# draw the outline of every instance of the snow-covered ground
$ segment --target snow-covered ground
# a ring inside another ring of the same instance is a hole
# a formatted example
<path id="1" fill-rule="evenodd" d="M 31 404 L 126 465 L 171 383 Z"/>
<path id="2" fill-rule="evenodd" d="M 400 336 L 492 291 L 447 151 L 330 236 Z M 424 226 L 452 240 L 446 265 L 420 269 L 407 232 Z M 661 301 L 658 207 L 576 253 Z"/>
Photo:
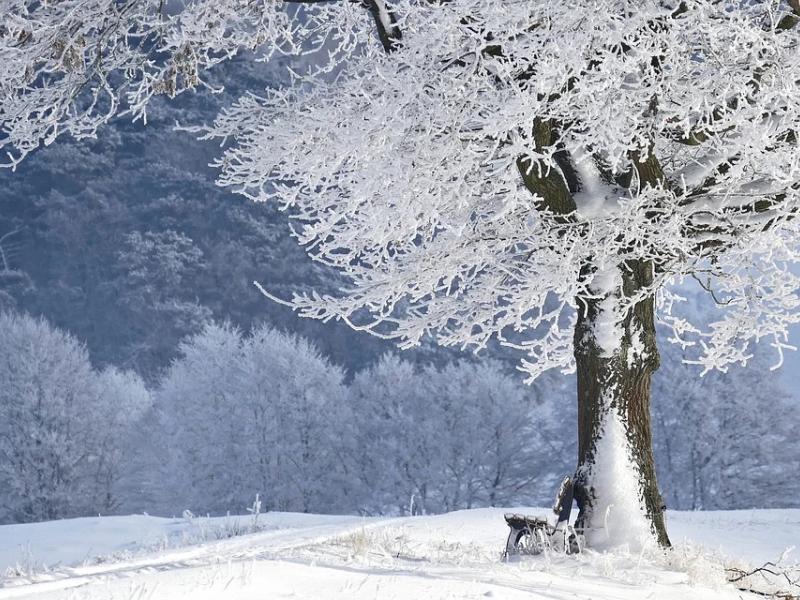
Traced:
<path id="1" fill-rule="evenodd" d="M 273 513 L 258 515 L 258 533 L 235 536 L 254 524 L 252 516 L 211 519 L 168 519 L 145 516 L 90 518 L 0 527 L 0 599 L 178 600 L 375 599 L 431 600 L 449 598 L 640 600 L 731 600 L 749 597 L 726 583 L 722 565 L 757 565 L 779 558 L 787 548 L 800 541 L 800 510 L 763 510 L 696 513 L 669 512 L 669 529 L 676 548 L 666 559 L 657 552 L 630 554 L 620 550 L 603 554 L 588 552 L 578 556 L 544 555 L 507 562 L 500 560 L 506 532 L 502 509 L 479 509 L 429 517 L 371 518 Z M 512 511 L 543 515 L 545 509 L 517 508 Z M 791 552 L 783 560 L 797 566 L 800 556 Z"/>

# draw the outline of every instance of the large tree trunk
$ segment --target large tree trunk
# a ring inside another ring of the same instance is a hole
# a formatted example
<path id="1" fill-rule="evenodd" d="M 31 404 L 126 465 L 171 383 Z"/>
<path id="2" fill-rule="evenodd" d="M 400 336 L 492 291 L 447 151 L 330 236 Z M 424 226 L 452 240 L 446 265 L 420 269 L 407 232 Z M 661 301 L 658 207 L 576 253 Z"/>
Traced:
<path id="1" fill-rule="evenodd" d="M 652 281 L 652 264 L 642 261 L 629 261 L 599 272 L 586 272 L 598 297 L 579 300 L 579 314 L 575 332 L 578 396 L 578 467 L 576 475 L 576 497 L 580 510 L 577 525 L 583 528 L 588 544 L 595 547 L 624 544 L 638 548 L 654 541 L 666 548 L 670 544 L 665 528 L 662 499 L 657 485 L 652 447 L 650 402 L 651 376 L 659 364 L 655 333 L 653 298 L 642 299 L 623 314 L 624 299 L 633 297 Z"/>

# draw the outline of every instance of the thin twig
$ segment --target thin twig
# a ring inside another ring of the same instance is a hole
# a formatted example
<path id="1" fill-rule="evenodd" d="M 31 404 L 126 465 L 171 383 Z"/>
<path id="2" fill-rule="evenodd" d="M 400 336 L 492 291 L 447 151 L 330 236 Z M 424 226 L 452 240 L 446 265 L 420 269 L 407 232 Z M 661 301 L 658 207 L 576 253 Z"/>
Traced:
<path id="1" fill-rule="evenodd" d="M 725 568 L 729 583 L 740 584 L 736 586 L 738 590 L 769 598 L 775 598 L 779 600 L 800 600 L 800 568 L 786 569 L 773 562 L 766 563 L 749 571 L 735 567 Z M 750 583 L 748 579 L 755 576 L 760 576 L 763 581 L 773 587 L 777 587 L 783 583 L 779 580 L 784 580 L 788 586 L 786 590 L 765 591 L 757 589 L 754 583 Z M 778 581 L 771 579 L 776 577 Z"/>

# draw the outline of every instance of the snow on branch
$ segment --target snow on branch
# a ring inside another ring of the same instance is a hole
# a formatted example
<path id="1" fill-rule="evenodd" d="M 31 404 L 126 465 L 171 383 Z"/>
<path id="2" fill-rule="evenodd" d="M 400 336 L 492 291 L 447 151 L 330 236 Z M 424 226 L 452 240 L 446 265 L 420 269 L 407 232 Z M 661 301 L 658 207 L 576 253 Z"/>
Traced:
<path id="1" fill-rule="evenodd" d="M 0 0 L 0 137 L 0 147 L 7 156 L 2 166 L 16 166 L 25 156 L 41 144 L 49 144 L 65 132 L 78 138 L 96 135 L 98 127 L 122 110 L 137 118 L 146 118 L 147 103 L 156 94 L 172 95 L 206 86 L 205 71 L 243 52 L 251 52 L 254 59 L 265 60 L 276 55 L 296 55 L 317 51 L 347 54 L 358 42 L 352 38 L 364 21 L 348 3 L 336 2 L 337 7 L 311 3 L 308 10 L 277 0 L 250 2 L 246 0 L 193 0 L 182 6 L 161 0 L 65 0 L 51 3 L 28 0 Z"/>
<path id="2" fill-rule="evenodd" d="M 781 600 L 800 600 L 800 568 L 783 566 L 779 562 L 767 562 L 763 565 L 755 568 L 744 569 L 737 567 L 726 567 L 727 580 L 735 585 L 739 590 L 751 593 L 759 596 Z"/>

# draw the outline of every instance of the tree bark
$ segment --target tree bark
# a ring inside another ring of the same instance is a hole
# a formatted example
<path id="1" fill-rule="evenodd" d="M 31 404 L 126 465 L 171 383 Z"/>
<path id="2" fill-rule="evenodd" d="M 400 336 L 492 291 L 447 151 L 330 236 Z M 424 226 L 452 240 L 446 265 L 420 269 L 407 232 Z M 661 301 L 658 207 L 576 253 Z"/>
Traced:
<path id="1" fill-rule="evenodd" d="M 618 469 L 624 469 L 616 453 L 611 465 L 607 459 L 598 460 L 598 448 L 610 431 L 609 418 L 618 419 L 627 442 L 625 452 L 638 492 L 638 498 L 630 498 L 630 504 L 618 501 L 630 495 L 620 491 L 614 491 L 617 510 L 627 513 L 632 506 L 640 509 L 655 541 L 664 548 L 670 545 L 664 522 L 663 502 L 657 485 L 652 445 L 650 401 L 651 377 L 659 365 L 654 319 L 654 299 L 646 296 L 623 313 L 616 312 L 616 320 L 609 325 L 608 310 L 621 311 L 627 300 L 652 282 L 653 265 L 645 261 L 626 261 L 618 266 L 615 273 L 617 284 L 613 287 L 600 290 L 597 298 L 579 298 L 574 343 L 577 371 L 578 411 L 578 468 L 576 474 L 576 498 L 580 511 L 576 525 L 584 530 L 590 544 L 606 526 L 610 528 L 607 513 L 614 508 L 601 496 L 618 484 L 614 480 Z M 637 515 L 619 514 L 616 523 L 622 524 Z M 597 274 L 587 268 L 583 274 L 589 279 Z M 617 337 L 609 349 L 609 333 Z"/>

